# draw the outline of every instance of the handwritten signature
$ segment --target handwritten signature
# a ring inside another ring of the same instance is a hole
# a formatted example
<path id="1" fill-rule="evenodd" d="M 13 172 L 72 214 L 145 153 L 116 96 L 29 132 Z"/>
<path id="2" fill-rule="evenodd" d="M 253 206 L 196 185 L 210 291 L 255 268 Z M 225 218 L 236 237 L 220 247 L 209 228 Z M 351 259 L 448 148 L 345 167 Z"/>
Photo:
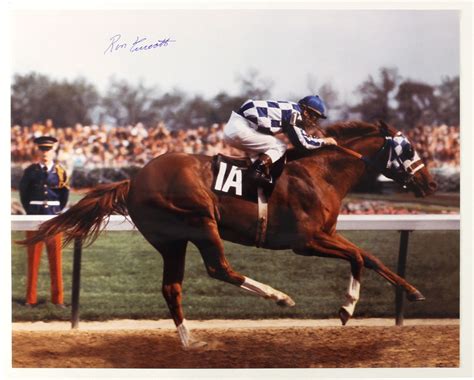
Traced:
<path id="1" fill-rule="evenodd" d="M 142 51 L 150 50 L 154 49 L 168 46 L 177 41 L 169 38 L 160 39 L 154 42 L 150 42 L 146 37 L 143 38 L 137 37 L 134 42 L 130 44 L 125 42 L 121 42 L 121 34 L 117 34 L 110 38 L 110 42 L 107 48 L 104 52 L 104 55 L 108 53 L 112 53 L 121 50 L 127 50 L 131 53 Z"/>

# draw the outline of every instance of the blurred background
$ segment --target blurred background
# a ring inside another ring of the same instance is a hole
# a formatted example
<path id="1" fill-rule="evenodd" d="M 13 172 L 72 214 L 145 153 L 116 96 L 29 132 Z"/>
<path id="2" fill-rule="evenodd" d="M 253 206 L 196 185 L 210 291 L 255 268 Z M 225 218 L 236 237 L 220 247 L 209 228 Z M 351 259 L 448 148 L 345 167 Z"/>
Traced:
<path id="1" fill-rule="evenodd" d="M 33 159 L 33 138 L 45 134 L 56 136 L 61 143 L 57 160 L 66 167 L 73 191 L 129 177 L 152 158 L 167 152 L 241 155 L 222 141 L 222 129 L 232 110 L 236 110 L 248 98 L 297 101 L 306 94 L 319 94 L 330 108 L 327 123 L 351 119 L 370 121 L 382 119 L 406 133 L 440 184 L 438 195 L 425 202 L 406 205 L 413 198 L 405 194 L 393 194 L 399 189 L 383 179 L 368 179 L 357 189 L 358 193 L 391 193 L 389 197 L 349 197 L 344 207 L 344 213 L 456 212 L 459 206 L 460 146 L 459 111 L 459 14 L 455 11 L 401 11 L 241 10 L 186 10 L 98 11 L 18 11 L 13 14 L 13 55 L 11 148 L 12 162 L 12 213 L 23 213 L 16 192 L 23 170 Z M 149 50 L 135 49 L 167 39 L 171 42 Z"/>
<path id="2" fill-rule="evenodd" d="M 368 178 L 345 199 L 341 212 L 351 214 L 459 213 L 460 161 L 460 63 L 459 12 L 439 10 L 245 10 L 202 10 L 92 11 L 17 11 L 12 14 L 11 158 L 12 214 L 24 214 L 16 189 L 24 169 L 33 161 L 33 138 L 45 134 L 57 137 L 60 144 L 57 160 L 66 167 L 72 189 L 70 205 L 80 199 L 81 192 L 98 184 L 129 178 L 151 159 L 166 152 L 242 155 L 222 142 L 222 129 L 230 114 L 248 98 L 297 101 L 308 94 L 318 94 L 326 101 L 329 111 L 328 124 L 342 120 L 359 119 L 371 122 L 382 119 L 406 133 L 439 183 L 439 191 L 426 199 L 418 199 L 383 178 Z M 194 246 L 190 245 L 185 288 L 187 314 L 191 319 L 218 317 L 333 317 L 347 282 L 348 264 L 319 259 L 315 266 L 312 259 L 225 243 L 228 258 L 236 269 L 288 292 L 297 300 L 298 308 L 283 311 L 209 279 Z M 131 318 L 167 318 L 168 312 L 160 294 L 161 259 L 137 232 L 104 233 L 83 258 L 83 319 Z M 411 237 L 408 279 L 427 296 L 427 302 L 410 306 L 406 316 L 457 317 L 459 313 L 459 231 L 415 231 Z M 40 307 L 28 311 L 23 306 L 26 266 L 22 247 L 12 244 L 13 320 L 69 319 L 69 311 L 56 310 L 47 303 L 48 271 L 44 254 L 40 275 Z M 393 288 L 368 270 L 357 316 L 393 316 Z M 344 234 L 358 245 L 373 252 L 392 268 L 396 265 L 399 231 L 357 231 Z M 70 246 L 64 253 L 65 288 L 71 287 L 72 252 Z M 162 41 L 157 48 L 130 50 Z M 21 232 L 12 232 L 13 241 L 24 237 Z"/>

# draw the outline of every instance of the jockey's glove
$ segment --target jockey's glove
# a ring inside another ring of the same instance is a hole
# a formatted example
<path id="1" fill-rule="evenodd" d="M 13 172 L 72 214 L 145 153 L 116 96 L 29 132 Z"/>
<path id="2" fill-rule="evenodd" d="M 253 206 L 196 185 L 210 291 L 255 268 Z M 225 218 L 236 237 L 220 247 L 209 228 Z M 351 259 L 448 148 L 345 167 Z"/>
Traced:
<path id="1" fill-rule="evenodd" d="M 326 138 L 321 139 L 323 140 L 323 144 L 326 145 L 338 145 L 336 140 L 334 138 L 330 137 Z"/>

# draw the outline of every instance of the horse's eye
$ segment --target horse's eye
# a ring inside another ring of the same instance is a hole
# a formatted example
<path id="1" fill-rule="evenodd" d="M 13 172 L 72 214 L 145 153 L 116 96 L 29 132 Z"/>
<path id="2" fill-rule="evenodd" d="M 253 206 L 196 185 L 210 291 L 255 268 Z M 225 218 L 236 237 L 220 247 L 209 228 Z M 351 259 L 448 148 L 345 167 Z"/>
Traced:
<path id="1" fill-rule="evenodd" d="M 407 154 L 409 158 L 413 158 L 415 154 L 415 152 L 412 146 L 410 145 L 407 150 Z"/>

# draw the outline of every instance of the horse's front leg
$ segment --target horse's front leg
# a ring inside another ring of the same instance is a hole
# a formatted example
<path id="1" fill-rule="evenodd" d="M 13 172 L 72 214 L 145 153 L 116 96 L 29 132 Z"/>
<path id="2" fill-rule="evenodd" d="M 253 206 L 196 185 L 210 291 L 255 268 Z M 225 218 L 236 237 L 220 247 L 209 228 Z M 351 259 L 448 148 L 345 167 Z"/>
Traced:
<path id="1" fill-rule="evenodd" d="M 204 347 L 207 343 L 194 339 L 186 325 L 182 305 L 182 285 L 184 274 L 186 249 L 187 241 L 177 241 L 164 244 L 155 242 L 154 245 L 162 255 L 163 259 L 163 276 L 162 293 L 165 299 L 174 322 L 183 348 L 190 349 Z"/>
<path id="2" fill-rule="evenodd" d="M 336 235 L 338 240 L 344 244 L 351 246 L 355 249 L 359 249 L 364 262 L 364 266 L 375 271 L 393 285 L 398 286 L 402 288 L 406 291 L 407 297 L 409 301 L 422 301 L 426 299 L 419 290 L 409 283 L 403 278 L 398 275 L 392 271 L 382 263 L 383 262 L 368 252 L 360 249 L 351 242 L 345 238 L 341 235 Z"/>
<path id="3" fill-rule="evenodd" d="M 348 288 L 345 296 L 346 300 L 339 310 L 339 316 L 344 326 L 353 314 L 360 295 L 360 289 L 362 269 L 364 265 L 363 258 L 360 251 L 353 246 L 346 244 L 340 240 L 338 235 L 319 234 L 302 246 L 304 247 L 294 249 L 295 253 L 308 256 L 313 255 L 317 256 L 343 259 L 349 261 L 351 265 L 351 275 Z"/>

